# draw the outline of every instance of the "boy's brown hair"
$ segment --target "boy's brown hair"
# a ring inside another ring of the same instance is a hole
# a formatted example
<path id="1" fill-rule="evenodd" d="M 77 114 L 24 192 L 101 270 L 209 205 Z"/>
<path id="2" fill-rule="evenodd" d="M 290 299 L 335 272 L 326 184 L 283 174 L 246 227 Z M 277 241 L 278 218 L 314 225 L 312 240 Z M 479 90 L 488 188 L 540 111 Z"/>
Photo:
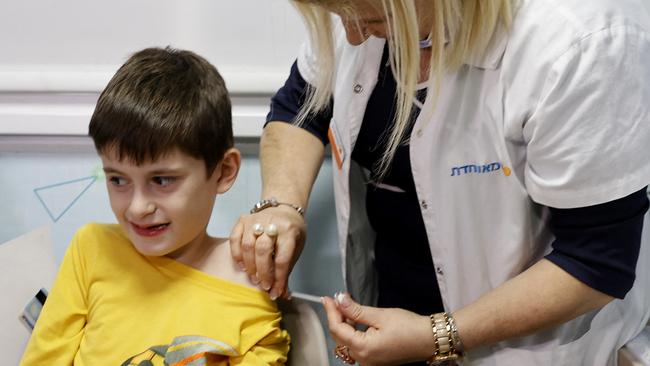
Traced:
<path id="1" fill-rule="evenodd" d="M 133 54 L 112 78 L 100 96 L 89 125 L 89 133 L 99 154 L 114 148 L 119 160 L 126 158 L 138 164 L 153 161 L 176 148 L 191 156 L 204 161 L 209 177 L 227 150 L 233 146 L 231 103 L 224 81 L 214 66 L 193 52 L 169 48 L 148 48 Z"/>

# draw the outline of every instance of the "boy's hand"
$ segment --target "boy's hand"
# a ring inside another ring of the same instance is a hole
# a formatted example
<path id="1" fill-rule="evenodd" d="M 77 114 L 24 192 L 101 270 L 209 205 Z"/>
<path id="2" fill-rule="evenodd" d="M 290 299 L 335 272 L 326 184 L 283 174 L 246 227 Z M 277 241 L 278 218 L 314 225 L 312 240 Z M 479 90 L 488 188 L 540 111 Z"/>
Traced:
<path id="1" fill-rule="evenodd" d="M 233 228 L 230 237 L 231 255 L 241 269 L 247 272 L 252 282 L 269 292 L 272 299 L 288 296 L 287 285 L 288 277 L 304 246 L 306 231 L 306 224 L 304 218 L 294 208 L 281 206 L 267 208 L 257 213 L 241 216 Z M 277 232 L 269 231 L 269 225 L 275 225 Z"/>

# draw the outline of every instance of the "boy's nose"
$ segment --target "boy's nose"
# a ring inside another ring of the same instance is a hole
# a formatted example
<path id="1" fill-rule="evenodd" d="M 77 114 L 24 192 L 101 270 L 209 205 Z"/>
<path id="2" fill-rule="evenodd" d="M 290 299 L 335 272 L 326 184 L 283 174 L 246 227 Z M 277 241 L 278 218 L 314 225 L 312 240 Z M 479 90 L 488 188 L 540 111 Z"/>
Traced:
<path id="1" fill-rule="evenodd" d="M 155 212 L 157 208 L 156 204 L 147 195 L 135 193 L 133 197 L 129 206 L 128 211 L 130 218 L 138 218 L 146 216 Z"/>

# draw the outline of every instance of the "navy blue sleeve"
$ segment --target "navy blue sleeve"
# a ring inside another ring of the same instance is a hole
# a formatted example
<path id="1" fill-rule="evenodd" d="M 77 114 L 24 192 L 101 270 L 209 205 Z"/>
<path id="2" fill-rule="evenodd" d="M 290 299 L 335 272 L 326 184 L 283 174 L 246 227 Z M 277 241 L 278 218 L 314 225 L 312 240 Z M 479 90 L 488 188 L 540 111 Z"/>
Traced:
<path id="1" fill-rule="evenodd" d="M 602 204 L 587 207 L 568 209 L 551 208 L 550 228 L 556 239 L 552 245 L 553 250 L 546 258 L 557 265 L 582 282 L 599 291 L 614 297 L 623 299 L 635 281 L 635 269 L 639 253 L 644 215 L 649 205 L 647 187 L 623 198 Z"/>
<path id="2" fill-rule="evenodd" d="M 290 74 L 285 83 L 271 99 L 270 111 L 267 116 L 265 125 L 272 121 L 278 121 L 292 123 L 297 115 L 307 96 L 308 84 L 301 76 L 295 61 L 291 68 Z M 313 134 L 321 140 L 325 146 L 328 142 L 328 138 L 327 133 L 332 115 L 332 102 L 330 101 L 329 107 L 318 113 L 309 116 L 301 127 Z"/>

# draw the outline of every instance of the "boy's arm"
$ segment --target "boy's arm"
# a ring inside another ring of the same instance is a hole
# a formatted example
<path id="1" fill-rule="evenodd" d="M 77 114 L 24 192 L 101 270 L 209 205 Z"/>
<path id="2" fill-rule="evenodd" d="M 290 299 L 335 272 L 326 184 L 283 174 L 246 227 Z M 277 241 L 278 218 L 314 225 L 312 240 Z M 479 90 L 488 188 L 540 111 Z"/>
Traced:
<path id="1" fill-rule="evenodd" d="M 84 333 L 87 315 L 85 264 L 79 249 L 77 233 L 66 252 L 54 285 L 45 303 L 20 364 L 21 366 L 42 365 L 72 365 Z"/>

